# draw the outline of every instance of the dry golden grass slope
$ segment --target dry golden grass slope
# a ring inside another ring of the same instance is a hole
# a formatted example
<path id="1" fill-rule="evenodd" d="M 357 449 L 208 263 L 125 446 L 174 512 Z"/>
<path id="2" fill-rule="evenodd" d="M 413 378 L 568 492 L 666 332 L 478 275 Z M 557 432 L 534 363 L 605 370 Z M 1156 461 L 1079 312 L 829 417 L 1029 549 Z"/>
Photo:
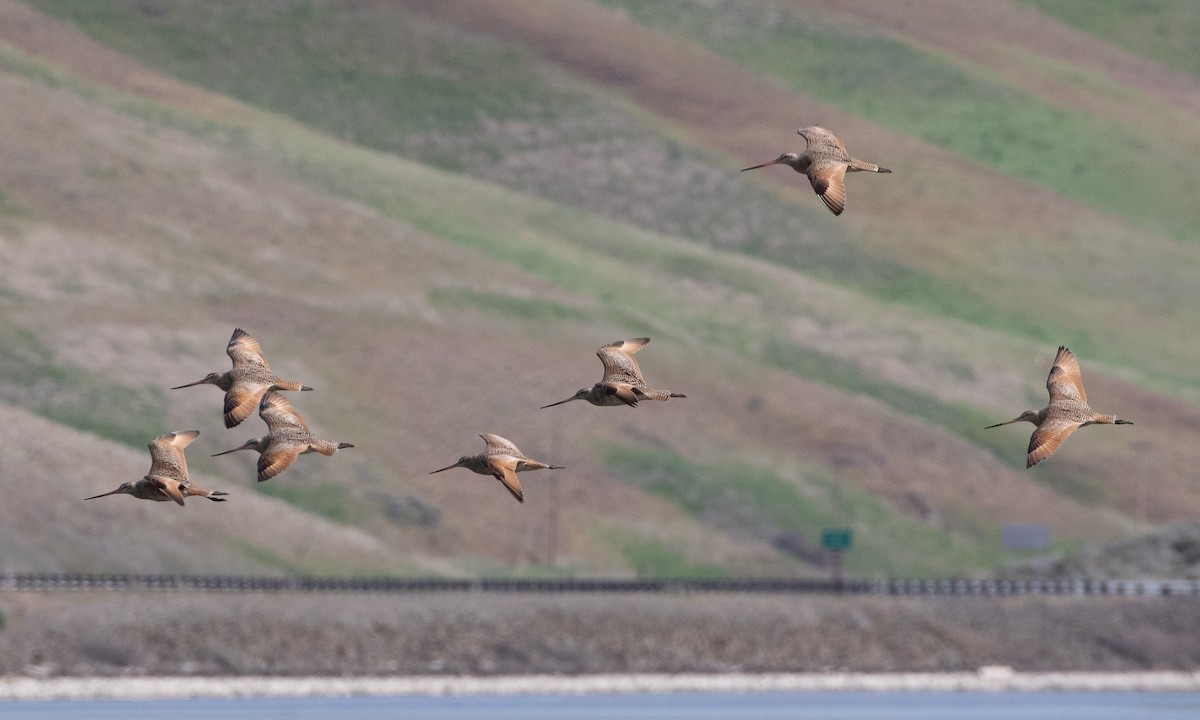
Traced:
<path id="1" fill-rule="evenodd" d="M 1053 345 L 861 291 L 799 268 L 655 232 L 334 138 L 295 121 L 169 77 L 17 2 L 0 2 L 0 388 L 3 569 L 259 571 L 338 573 L 595 573 L 816 574 L 825 570 L 783 547 L 800 532 L 810 549 L 823 526 L 847 524 L 858 534 L 848 567 L 859 574 L 966 572 L 1003 563 L 998 539 L 1001 522 L 1052 522 L 1061 548 L 1110 538 L 1199 512 L 1195 406 L 1161 394 L 1161 386 L 1179 387 L 1188 343 L 1165 347 L 1144 374 L 1124 363 L 1128 351 L 1082 363 L 1095 405 L 1138 420 L 1135 428 L 1088 428 L 1036 473 L 1020 467 L 1027 433 L 977 430 L 1039 402 Z M 828 106 L 818 106 L 825 123 L 845 129 L 875 160 L 928 171 L 865 180 L 852 187 L 853 209 L 838 230 L 792 177 L 758 178 L 819 227 L 864 254 L 919 264 L 933 278 L 975 271 L 980 292 L 1001 307 L 1023 309 L 1054 300 L 1055 267 L 1083 262 L 1101 283 L 1110 272 L 1142 273 L 1166 293 L 1188 294 L 1199 257 L 1194 247 L 1152 232 L 1135 235 L 1148 251 L 1130 256 L 1124 228 L 1101 213 Z M 590 87 L 598 85 L 729 164 L 772 156 L 814 104 L 698 47 L 668 38 L 587 3 L 507 3 L 470 11 L 455 3 L 424 3 L 419 12 L 468 32 L 517 36 Z M 283 475 L 255 488 L 251 453 L 208 458 L 263 431 L 257 417 L 230 431 L 220 426 L 220 394 L 212 387 L 166 390 L 227 366 L 223 346 L 235 326 L 259 338 L 275 370 L 317 388 L 294 399 L 318 435 L 356 445 L 334 457 L 305 456 Z M 225 505 L 194 501 L 184 508 L 117 498 L 80 500 L 145 472 L 144 442 L 161 431 L 200 428 L 187 457 L 199 483 L 233 493 Z M 650 382 L 689 398 L 630 410 L 574 404 L 537 410 L 596 380 L 598 344 L 641 334 L 655 339 L 639 358 Z M 527 502 L 517 506 L 491 478 L 461 471 L 425 474 L 481 447 L 477 432 L 504 434 L 531 456 L 569 469 L 523 475 Z M 1163 331 L 1120 313 L 1124 302 L 1150 303 L 1123 282 L 1115 300 L 1067 291 L 1061 328 L 1104 320 L 1127 343 L 1158 342 Z M 1082 260 L 1067 253 L 1085 240 L 1092 253 Z M 1188 329 L 1194 321 L 1172 313 L 1171 328 Z"/>

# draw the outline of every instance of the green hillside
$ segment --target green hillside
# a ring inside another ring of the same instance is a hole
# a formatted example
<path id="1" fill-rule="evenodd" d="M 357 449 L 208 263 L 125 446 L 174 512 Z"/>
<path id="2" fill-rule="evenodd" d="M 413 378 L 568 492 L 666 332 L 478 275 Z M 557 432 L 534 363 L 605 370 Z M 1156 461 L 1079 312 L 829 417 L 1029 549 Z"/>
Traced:
<path id="1" fill-rule="evenodd" d="M 941 18 L 908 31 L 871 2 L 835 10 L 775 4 L 539 2 L 358 4 L 45 0 L 0 6 L 0 85 L 12 110 L 0 117 L 0 411 L 13 417 L 0 459 L 15 502 L 0 510 L 6 569 L 139 570 L 178 568 L 349 573 L 826 574 L 816 549 L 822 527 L 851 526 L 857 535 L 845 567 L 859 575 L 953 575 L 997 568 L 1011 558 L 998 545 L 1004 522 L 1049 522 L 1060 550 L 1126 536 L 1200 512 L 1190 431 L 1200 425 L 1195 277 L 1200 267 L 1194 199 L 1200 180 L 1178 119 L 1196 123 L 1200 88 L 1171 34 L 1133 60 L 1102 28 L 1012 2 L 979 33 L 1038 25 L 1006 48 L 939 35 Z M 355 444 L 332 458 L 306 455 L 282 476 L 255 487 L 251 452 L 208 458 L 263 431 L 257 417 L 233 431 L 221 429 L 216 389 L 166 390 L 227 366 L 223 346 L 235 326 L 259 338 L 276 371 L 317 388 L 293 399 L 320 436 Z M 1044 378 L 1059 343 L 1079 353 L 1093 406 L 1137 421 L 1133 428 L 1087 428 L 1034 470 L 1023 468 L 1029 428 L 981 429 L 1045 402 Z M 855 155 L 893 168 L 894 175 L 850 178 L 847 214 L 831 217 L 801 177 L 783 167 L 742 174 L 737 169 L 802 146 L 794 128 L 815 122 L 835 128 Z M 81 502 L 145 471 L 144 443 L 158 432 L 200 427 L 188 463 L 199 484 L 230 490 L 232 503 L 181 509 L 119 498 Z M 599 344 L 644 334 L 654 340 L 638 357 L 650 383 L 689 397 L 629 410 L 576 404 L 538 410 L 597 380 Z M 517 506 L 492 479 L 462 471 L 425 474 L 481 447 L 478 432 L 497 432 L 564 471 L 522 474 L 527 502 Z M 65 473 L 50 449 L 58 432 L 100 455 L 84 473 Z M 101 553 L 27 539 L 39 517 L 107 549 Z M 1135 101 L 1160 91 L 1131 80 L 1158 71 L 1175 99 L 1157 118 Z M 186 538 L 151 555 L 137 549 L 163 531 Z M 1081 31 L 1097 34 L 1074 56 Z"/>
<path id="2" fill-rule="evenodd" d="M 1163 63 L 1174 70 L 1200 78 L 1200 59 L 1194 51 L 1194 39 L 1200 28 L 1200 18 L 1193 5 L 1185 0 L 1121 0 L 1100 6 L 1081 0 L 1062 1 L 1026 0 L 1041 12 L 1130 51 Z"/>

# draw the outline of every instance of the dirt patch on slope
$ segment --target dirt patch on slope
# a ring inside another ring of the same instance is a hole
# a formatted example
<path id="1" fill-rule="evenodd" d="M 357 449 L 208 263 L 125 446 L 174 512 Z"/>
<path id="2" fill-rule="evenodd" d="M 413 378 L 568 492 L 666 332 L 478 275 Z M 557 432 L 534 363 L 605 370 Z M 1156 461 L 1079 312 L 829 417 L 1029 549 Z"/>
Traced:
<path id="1" fill-rule="evenodd" d="M 127 56 L 97 42 L 70 24 L 52 19 L 16 0 L 0 0 L 0 40 L 28 54 L 42 57 L 72 73 L 112 88 L 197 112 L 235 117 L 247 108 L 226 97 L 184 84 L 149 69 Z"/>
<path id="2" fill-rule="evenodd" d="M 882 3 L 865 0 L 803 0 L 804 12 L 818 14 L 844 13 L 898 31 L 988 66 L 1001 69 L 1011 81 L 1027 86 L 1061 103 L 1065 97 L 1077 102 L 1084 98 L 1069 83 L 1054 82 L 1041 73 L 1030 73 L 1020 60 L 1023 55 L 1055 59 L 1074 67 L 1088 69 L 1151 96 L 1157 102 L 1153 107 L 1131 108 L 1131 117 L 1151 117 L 1162 110 L 1159 104 L 1171 105 L 1190 113 L 1200 113 L 1200 87 L 1194 79 L 1147 58 L 1137 55 L 1049 17 L 1022 2 L 998 1 L 967 8 L 954 0 L 904 0 Z M 1118 104 L 1106 103 L 1103 108 L 1123 114 Z"/>

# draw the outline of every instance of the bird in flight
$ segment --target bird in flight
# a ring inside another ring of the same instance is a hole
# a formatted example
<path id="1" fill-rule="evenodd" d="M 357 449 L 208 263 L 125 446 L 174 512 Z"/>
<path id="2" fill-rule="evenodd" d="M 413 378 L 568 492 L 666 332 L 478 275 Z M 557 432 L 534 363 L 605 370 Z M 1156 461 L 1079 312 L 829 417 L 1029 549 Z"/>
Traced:
<path id="1" fill-rule="evenodd" d="M 796 131 L 807 140 L 807 150 L 802 154 L 788 152 L 769 162 L 746 168 L 741 171 L 757 169 L 779 164 L 788 165 L 807 176 L 815 192 L 834 215 L 840 215 L 844 211 L 846 199 L 845 176 L 847 172 L 865 171 L 879 173 L 891 173 L 892 171 L 874 164 L 852 158 L 839 138 L 826 128 L 819 126 L 808 126 Z"/>
<path id="2" fill-rule="evenodd" d="M 1027 452 L 1027 469 L 1051 456 L 1074 431 L 1081 427 L 1093 424 L 1134 424 L 1130 421 L 1093 411 L 1088 404 L 1081 376 L 1080 365 L 1075 355 L 1065 346 L 1060 346 L 1046 382 L 1049 395 L 1049 405 L 1038 411 L 1028 410 L 1014 419 L 989 426 L 986 429 L 1023 421 L 1030 422 L 1037 426 L 1031 437 Z"/>

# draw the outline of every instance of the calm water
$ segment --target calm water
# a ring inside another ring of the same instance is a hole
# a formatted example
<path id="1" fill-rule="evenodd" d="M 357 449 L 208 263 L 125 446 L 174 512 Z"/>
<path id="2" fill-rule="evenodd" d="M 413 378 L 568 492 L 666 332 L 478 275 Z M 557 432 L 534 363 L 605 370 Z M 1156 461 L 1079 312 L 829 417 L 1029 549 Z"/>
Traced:
<path id="1" fill-rule="evenodd" d="M 1197 720 L 1200 716 L 1200 693 L 911 693 L 787 693 L 539 696 L 292 698 L 229 700 L 0 702 L 0 716 L 7 720 L 67 718 L 86 720 L 113 720 L 130 718 L 294 720 L 379 720 L 401 718 L 408 720 L 643 720 L 714 720 L 718 719 L 759 720 L 1097 720 Z"/>

